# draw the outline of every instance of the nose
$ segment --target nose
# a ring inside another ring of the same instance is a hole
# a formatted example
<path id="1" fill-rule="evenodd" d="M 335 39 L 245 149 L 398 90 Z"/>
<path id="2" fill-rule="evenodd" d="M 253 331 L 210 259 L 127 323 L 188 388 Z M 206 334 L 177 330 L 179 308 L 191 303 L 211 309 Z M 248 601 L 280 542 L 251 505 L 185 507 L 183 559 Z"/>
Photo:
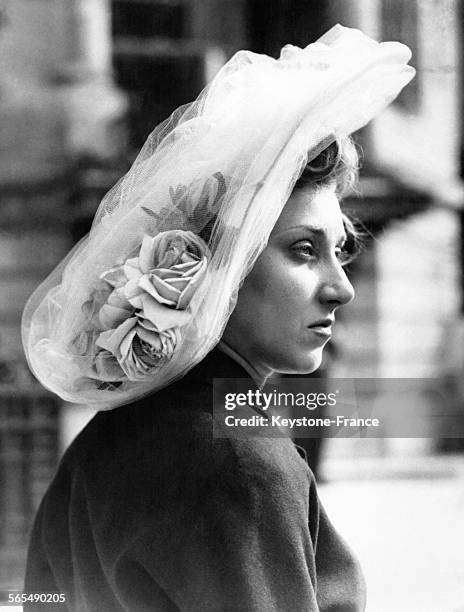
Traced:
<path id="1" fill-rule="evenodd" d="M 337 308 L 352 301 L 355 295 L 354 289 L 344 270 L 338 261 L 328 269 L 321 282 L 319 297 L 320 302 L 333 308 Z"/>

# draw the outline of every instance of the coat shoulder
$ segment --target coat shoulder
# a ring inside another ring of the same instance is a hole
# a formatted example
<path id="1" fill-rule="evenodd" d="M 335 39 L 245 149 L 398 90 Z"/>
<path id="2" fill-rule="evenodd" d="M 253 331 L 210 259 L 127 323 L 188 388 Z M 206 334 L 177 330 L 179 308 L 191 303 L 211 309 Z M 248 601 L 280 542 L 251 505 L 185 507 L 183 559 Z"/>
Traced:
<path id="1" fill-rule="evenodd" d="M 214 438 L 213 433 L 213 416 L 209 401 L 212 394 L 210 388 L 184 384 L 180 381 L 153 395 L 115 410 L 98 413 L 79 434 L 66 452 L 59 469 L 58 478 L 61 472 L 67 478 L 77 474 L 85 481 L 87 493 L 93 498 L 132 497 L 145 504 L 152 498 L 156 498 L 160 504 L 159 492 L 163 491 L 164 498 L 182 492 L 183 497 L 194 484 L 198 486 L 200 480 L 206 482 L 235 471 L 239 460 L 236 450 L 228 439 Z"/>

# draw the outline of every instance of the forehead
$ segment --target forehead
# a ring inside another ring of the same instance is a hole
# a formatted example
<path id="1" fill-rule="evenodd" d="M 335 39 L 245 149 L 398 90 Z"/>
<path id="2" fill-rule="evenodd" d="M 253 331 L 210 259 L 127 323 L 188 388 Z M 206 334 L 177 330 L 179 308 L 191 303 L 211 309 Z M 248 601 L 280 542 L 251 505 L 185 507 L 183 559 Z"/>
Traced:
<path id="1" fill-rule="evenodd" d="M 322 189 L 316 190 L 308 188 L 295 190 L 287 202 L 273 230 L 273 234 L 278 233 L 299 225 L 307 225 L 317 227 L 323 230 L 331 237 L 338 238 L 344 234 L 343 220 L 338 199 L 334 192 L 334 188 L 327 187 Z"/>

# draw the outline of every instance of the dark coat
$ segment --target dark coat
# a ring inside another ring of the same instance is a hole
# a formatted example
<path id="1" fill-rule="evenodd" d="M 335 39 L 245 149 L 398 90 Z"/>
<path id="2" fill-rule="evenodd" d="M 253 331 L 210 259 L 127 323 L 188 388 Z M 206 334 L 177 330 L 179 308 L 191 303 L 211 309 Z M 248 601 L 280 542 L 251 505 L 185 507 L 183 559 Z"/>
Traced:
<path id="1" fill-rule="evenodd" d="M 312 472 L 289 438 L 220 439 L 212 437 L 212 377 L 244 378 L 249 376 L 232 358 L 215 349 L 183 379 L 147 398 L 115 410 L 98 413 L 70 446 L 38 511 L 29 548 L 25 590 L 65 593 L 67 605 L 51 604 L 40 609 L 103 612 L 179 612 L 343 612 L 364 610 L 364 583 L 357 562 L 330 523 L 319 500 Z M 26 604 L 24 611 L 39 609 Z"/>

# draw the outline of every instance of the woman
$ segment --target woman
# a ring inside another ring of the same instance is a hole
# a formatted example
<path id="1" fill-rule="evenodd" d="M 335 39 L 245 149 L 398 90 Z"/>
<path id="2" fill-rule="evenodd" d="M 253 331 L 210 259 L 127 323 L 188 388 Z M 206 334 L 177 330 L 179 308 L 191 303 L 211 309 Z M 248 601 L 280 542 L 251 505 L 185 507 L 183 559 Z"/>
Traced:
<path id="1" fill-rule="evenodd" d="M 332 527 L 318 499 L 313 475 L 289 438 L 226 438 L 213 436 L 212 387 L 213 378 L 248 378 L 259 387 L 272 372 L 307 373 L 317 369 L 338 308 L 351 300 L 354 292 L 341 266 L 350 255 L 354 237 L 351 224 L 342 216 L 337 198 L 352 181 L 357 163 L 347 134 L 363 125 L 392 99 L 413 75 L 407 49 L 395 43 L 377 44 L 357 31 L 337 27 L 305 50 L 285 47 L 279 60 L 241 52 L 226 65 L 200 99 L 154 132 L 127 177 L 103 200 L 89 238 L 80 245 L 32 299 L 25 312 L 25 344 L 31 366 L 44 384 L 64 398 L 114 410 L 100 412 L 70 446 L 39 509 L 30 544 L 25 590 L 63 593 L 65 604 L 43 604 L 45 609 L 195 611 L 343 611 L 364 609 L 364 584 L 357 562 Z"/>

